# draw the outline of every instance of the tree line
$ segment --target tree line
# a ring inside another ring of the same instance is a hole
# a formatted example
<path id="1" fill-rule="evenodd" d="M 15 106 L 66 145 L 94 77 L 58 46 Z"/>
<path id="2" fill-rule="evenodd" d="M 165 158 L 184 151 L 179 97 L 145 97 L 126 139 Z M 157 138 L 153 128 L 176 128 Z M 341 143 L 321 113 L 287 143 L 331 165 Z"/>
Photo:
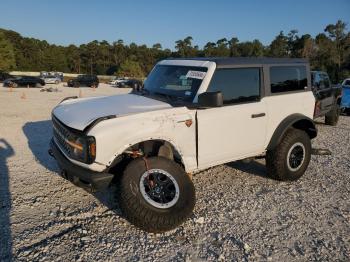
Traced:
<path id="1" fill-rule="evenodd" d="M 215 42 L 208 42 L 202 49 L 193 44 L 193 38 L 189 36 L 175 42 L 175 50 L 163 49 L 161 44 L 157 43 L 150 47 L 133 43 L 125 44 L 122 39 L 111 43 L 105 40 L 101 41 L 95 40 L 86 44 L 63 46 L 50 44 L 46 41 L 22 36 L 18 33 L 10 30 L 0 29 L 0 70 L 5 71 L 13 70 L 30 71 L 59 71 L 69 73 L 118 75 L 136 77 L 143 77 L 147 75 L 157 61 L 171 57 L 233 57 L 237 56 L 250 57 L 288 57 L 295 58 L 300 57 L 309 59 L 312 69 L 327 71 L 334 82 L 338 82 L 342 79 L 350 76 L 350 33 L 345 22 L 339 20 L 334 24 L 327 25 L 322 33 L 313 38 L 310 34 L 299 35 L 298 30 L 292 30 L 286 34 L 282 31 L 275 37 L 269 45 L 264 45 L 257 39 L 250 41 L 241 42 L 235 37 L 219 39 Z"/>

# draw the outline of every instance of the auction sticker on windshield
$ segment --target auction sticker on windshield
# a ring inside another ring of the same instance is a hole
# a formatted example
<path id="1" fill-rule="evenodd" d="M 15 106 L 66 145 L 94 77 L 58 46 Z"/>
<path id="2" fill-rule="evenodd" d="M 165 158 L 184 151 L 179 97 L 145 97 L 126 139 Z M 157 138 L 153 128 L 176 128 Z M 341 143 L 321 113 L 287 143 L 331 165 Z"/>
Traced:
<path id="1" fill-rule="evenodd" d="M 207 72 L 197 71 L 190 70 L 186 75 L 187 79 L 188 78 L 203 79 L 205 77 L 206 73 Z"/>

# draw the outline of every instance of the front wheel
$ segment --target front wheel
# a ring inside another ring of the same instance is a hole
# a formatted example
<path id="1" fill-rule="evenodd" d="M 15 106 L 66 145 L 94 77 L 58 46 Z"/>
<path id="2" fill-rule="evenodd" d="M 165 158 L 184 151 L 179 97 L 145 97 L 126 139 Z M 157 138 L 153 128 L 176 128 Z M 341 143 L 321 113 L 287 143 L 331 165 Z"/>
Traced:
<path id="1" fill-rule="evenodd" d="M 128 220 L 136 226 L 148 232 L 164 232 L 175 228 L 186 220 L 192 214 L 195 203 L 195 190 L 192 182 L 183 169 L 175 162 L 163 157 L 153 157 L 145 159 L 140 158 L 132 161 L 126 168 L 118 184 L 119 189 L 117 194 L 117 198 L 122 211 Z"/>
<path id="2" fill-rule="evenodd" d="M 291 181 L 299 179 L 305 172 L 307 168 L 311 158 L 311 143 L 310 138 L 306 132 L 302 130 L 292 128 L 287 131 L 279 145 L 275 149 L 267 151 L 266 156 L 266 162 L 267 172 L 269 176 L 275 179 L 285 181 Z"/>
<path id="3" fill-rule="evenodd" d="M 341 110 L 339 105 L 337 104 L 335 104 L 330 112 L 327 113 L 325 117 L 325 124 L 327 125 L 336 126 L 338 122 Z"/>

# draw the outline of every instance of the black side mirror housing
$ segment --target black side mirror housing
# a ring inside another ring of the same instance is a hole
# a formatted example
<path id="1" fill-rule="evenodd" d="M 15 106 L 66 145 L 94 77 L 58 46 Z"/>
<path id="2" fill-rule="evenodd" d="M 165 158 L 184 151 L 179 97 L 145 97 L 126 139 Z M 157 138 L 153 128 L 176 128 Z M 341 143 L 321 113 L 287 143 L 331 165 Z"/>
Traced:
<path id="1" fill-rule="evenodd" d="M 223 106 L 223 96 L 221 92 L 219 91 L 215 92 L 208 92 L 202 93 L 198 95 L 198 105 L 201 107 L 208 108 L 215 107 L 219 107 Z"/>

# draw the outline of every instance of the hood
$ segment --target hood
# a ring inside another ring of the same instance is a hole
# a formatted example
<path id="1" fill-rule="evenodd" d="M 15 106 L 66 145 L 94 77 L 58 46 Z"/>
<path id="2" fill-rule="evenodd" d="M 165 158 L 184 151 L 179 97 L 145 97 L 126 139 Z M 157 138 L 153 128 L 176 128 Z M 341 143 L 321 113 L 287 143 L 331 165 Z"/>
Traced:
<path id="1" fill-rule="evenodd" d="M 122 95 L 116 95 L 112 96 L 88 98 L 71 100 L 66 101 L 54 108 L 53 113 L 61 122 L 70 127 L 78 130 L 82 130 L 97 118 L 113 115 L 120 116 L 164 109 L 171 108 L 170 104 L 142 96 L 131 94 L 126 94 Z"/>

